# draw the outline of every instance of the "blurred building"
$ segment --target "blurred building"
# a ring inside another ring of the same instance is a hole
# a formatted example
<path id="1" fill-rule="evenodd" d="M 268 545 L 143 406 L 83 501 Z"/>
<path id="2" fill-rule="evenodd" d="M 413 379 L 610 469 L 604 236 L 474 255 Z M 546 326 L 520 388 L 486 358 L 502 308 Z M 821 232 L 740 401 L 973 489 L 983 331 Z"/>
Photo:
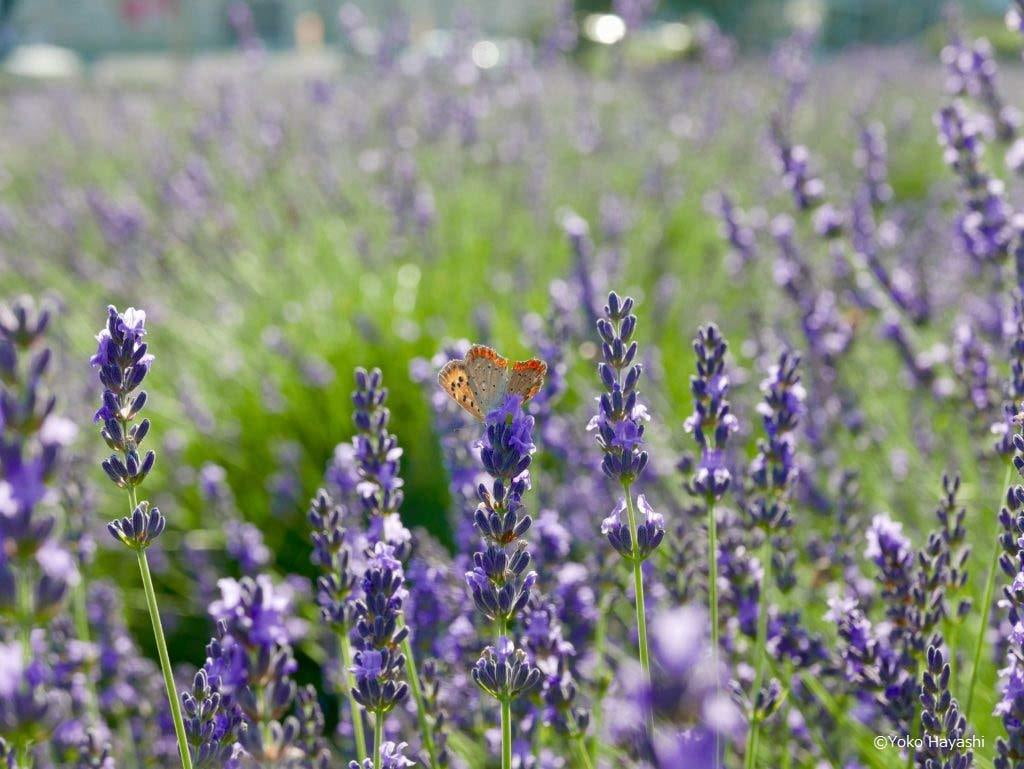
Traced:
<path id="1" fill-rule="evenodd" d="M 250 31 L 269 47 L 291 47 L 298 38 L 313 42 L 319 34 L 327 44 L 339 38 L 338 12 L 343 0 L 74 0 L 0 0 L 0 51 L 14 43 L 49 43 L 68 47 L 88 58 L 107 52 L 162 50 L 191 52 L 224 48 L 238 42 L 237 15 L 244 15 Z M 575 0 L 579 14 L 610 11 L 618 4 L 657 5 L 656 16 L 671 20 L 694 13 L 710 17 L 748 48 L 763 48 L 797 24 L 818 21 L 824 43 L 831 48 L 859 42 L 886 43 L 913 37 L 940 23 L 947 0 L 660 0 Z M 406 15 L 412 32 L 437 27 L 451 27 L 466 17 L 491 32 L 535 37 L 557 13 L 557 0 L 359 0 L 355 3 L 373 23 L 386 24 Z M 965 0 L 961 4 L 972 14 L 1001 15 L 1007 3 L 1002 0 Z"/>
<path id="2" fill-rule="evenodd" d="M 111 51 L 127 52 L 160 49 L 192 51 L 216 49 L 235 44 L 239 35 L 233 20 L 240 9 L 250 18 L 254 33 L 269 47 L 291 47 L 304 28 L 309 31 L 312 18 L 321 20 L 325 42 L 335 41 L 339 36 L 338 11 L 344 3 L 340 0 L 74 0 L 0 0 L 9 6 L 10 33 L 19 43 L 49 43 L 69 47 L 87 57 Z M 405 13 L 413 30 L 452 26 L 465 13 L 490 29 L 513 33 L 527 33 L 542 26 L 550 5 L 543 0 L 518 0 L 508 3 L 491 3 L 480 0 L 367 0 L 356 3 L 368 18 L 379 23 L 394 19 L 398 10 Z"/>

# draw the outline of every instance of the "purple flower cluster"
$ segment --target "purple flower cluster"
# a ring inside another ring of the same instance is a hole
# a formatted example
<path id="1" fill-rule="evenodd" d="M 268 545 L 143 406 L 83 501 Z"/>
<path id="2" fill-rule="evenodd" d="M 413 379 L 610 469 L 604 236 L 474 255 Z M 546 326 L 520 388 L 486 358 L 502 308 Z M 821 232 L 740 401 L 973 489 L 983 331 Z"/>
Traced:
<path id="1" fill-rule="evenodd" d="M 705 612 L 695 606 L 664 610 L 651 617 L 652 676 L 649 683 L 625 670 L 622 674 L 622 686 L 628 697 L 619 716 L 624 723 L 638 722 L 645 711 L 652 710 L 660 726 L 648 739 L 655 766 L 664 769 L 685 765 L 707 769 L 722 766 L 719 745 L 738 739 L 745 730 L 742 715 L 724 685 L 726 676 L 724 666 L 710 657 L 710 649 L 707 636 L 708 620 Z"/>
<path id="2" fill-rule="evenodd" d="M 393 547 L 401 560 L 406 560 L 411 550 L 411 535 L 402 524 L 398 511 L 404 498 L 400 466 L 402 451 L 395 436 L 389 431 L 390 411 L 386 406 L 388 392 L 382 383 L 382 375 L 379 369 L 368 371 L 358 368 L 355 375 L 356 388 L 352 396 L 354 407 L 353 418 L 358 432 L 353 439 L 354 457 L 359 479 L 355 489 L 370 526 L 369 535 L 372 541 L 385 542 Z"/>
<path id="3" fill-rule="evenodd" d="M 66 546 L 55 514 L 57 495 L 52 483 L 61 469 L 61 451 L 74 435 L 74 426 L 56 414 L 56 397 L 49 391 L 47 377 L 53 356 L 44 339 L 52 313 L 25 296 L 7 304 L 0 304 L 0 736 L 0 742 L 6 742 L 0 754 L 10 750 L 10 765 L 26 756 L 33 744 L 55 738 L 72 741 L 70 724 L 84 712 L 91 695 L 85 677 L 93 650 L 75 638 L 63 613 L 68 592 L 80 586 L 79 564 Z"/>
<path id="4" fill-rule="evenodd" d="M 868 198 L 872 206 L 882 206 L 890 202 L 893 192 L 888 180 L 888 151 L 885 127 L 882 122 L 869 122 L 861 125 L 859 136 L 859 146 L 854 157 L 855 163 L 861 172 L 863 185 L 868 193 Z"/>
<path id="5" fill-rule="evenodd" d="M 239 741 L 244 738 L 246 727 L 240 706 L 226 698 L 220 691 L 217 679 L 211 679 L 207 671 L 201 668 L 194 677 L 191 691 L 182 692 L 182 705 L 194 769 L 232 769 L 239 766 L 241 748 Z"/>
<path id="6" fill-rule="evenodd" d="M 358 578 L 349 565 L 351 553 L 346 537 L 347 532 L 343 524 L 344 510 L 336 504 L 327 492 L 321 489 L 311 503 L 308 516 L 312 531 L 311 535 L 313 547 L 312 559 L 323 574 L 316 581 L 316 599 L 324 622 L 344 628 L 350 620 L 351 606 Z"/>
<path id="7" fill-rule="evenodd" d="M 0 644 L 0 728 L 1 740 L 9 740 L 15 748 L 24 748 L 48 738 L 55 728 L 61 723 L 69 708 L 70 699 L 67 693 L 46 684 L 47 673 L 38 663 L 26 657 L 25 649 L 16 644 Z"/>
<path id="8" fill-rule="evenodd" d="M 218 713 L 222 722 L 236 724 L 231 709 L 237 703 L 247 728 L 237 727 L 238 742 L 251 759 L 258 762 L 273 761 L 279 756 L 292 755 L 305 761 L 301 766 L 320 766 L 317 762 L 326 760 L 325 747 L 317 726 L 322 720 L 315 698 L 308 689 L 300 689 L 292 677 L 297 670 L 291 643 L 301 635 L 304 625 L 293 616 L 294 593 L 288 586 L 276 585 L 264 574 L 256 578 L 224 579 L 219 582 L 222 596 L 210 606 L 210 614 L 218 629 L 218 634 L 207 647 L 207 658 L 204 668 L 208 681 L 217 687 L 223 707 Z M 312 713 L 303 712 L 312 706 Z"/>
<path id="9" fill-rule="evenodd" d="M 532 524 L 532 518 L 526 511 L 522 499 L 529 486 L 529 469 L 535 449 L 532 437 L 534 419 L 523 411 L 520 397 L 510 394 L 485 420 L 485 431 L 480 450 L 481 463 L 492 479 L 490 485 L 480 484 L 477 491 L 479 501 L 473 517 L 475 526 L 487 548 L 473 554 L 473 568 L 466 573 L 466 581 L 477 609 L 486 617 L 501 628 L 507 628 L 525 608 L 537 578 L 536 572 L 529 570 L 531 558 L 525 536 Z"/>
<path id="10" fill-rule="evenodd" d="M 812 168 L 809 150 L 804 145 L 793 145 L 788 137 L 781 118 L 777 115 L 771 122 L 770 137 L 775 151 L 776 167 L 786 190 L 790 192 L 798 211 L 806 211 L 816 208 L 821 202 L 825 192 L 824 183 L 815 174 Z"/>
<path id="11" fill-rule="evenodd" d="M 51 315 L 49 310 L 38 306 L 26 296 L 8 305 L 0 304 L 0 540 L 5 541 L 4 555 L 32 559 L 52 540 L 57 520 L 42 504 L 49 494 L 48 484 L 57 470 L 60 451 L 75 435 L 75 427 L 55 413 L 56 397 L 47 390 L 46 379 L 53 354 L 44 341 Z"/>
<path id="12" fill-rule="evenodd" d="M 693 345 L 696 358 L 697 374 L 690 377 L 690 387 L 694 400 L 694 410 L 684 423 L 685 432 L 692 434 L 700 450 L 700 456 L 690 485 L 691 493 L 710 501 L 720 499 L 729 488 L 731 477 L 726 454 L 727 440 L 738 428 L 738 421 L 732 413 L 728 398 L 729 378 L 725 371 L 725 355 L 728 348 L 727 342 L 713 323 L 699 329 Z"/>
<path id="13" fill-rule="evenodd" d="M 957 101 L 939 111 L 936 120 L 940 143 L 944 148 L 945 160 L 961 180 L 964 202 L 964 212 L 958 217 L 957 234 L 966 252 L 981 262 L 999 261 L 1009 253 L 1013 237 L 1012 210 L 1006 201 L 1002 181 L 989 175 L 983 167 L 984 142 L 976 119 L 969 115 L 962 102 Z"/>
<path id="14" fill-rule="evenodd" d="M 964 42 L 957 34 L 940 54 L 947 69 L 946 89 L 956 97 L 971 97 L 984 105 L 997 137 L 1003 143 L 1012 142 L 1016 135 L 1021 119 L 1019 111 L 1006 105 L 1000 95 L 996 84 L 997 66 L 992 47 L 987 39 L 980 38 L 971 43 Z"/>
<path id="15" fill-rule="evenodd" d="M 149 449 L 143 457 L 140 453 L 141 444 L 150 431 L 149 419 L 133 424 L 149 399 L 145 391 L 136 392 L 149 372 L 154 356 L 148 352 L 148 344 L 144 341 L 146 312 L 129 307 L 123 314 L 110 305 L 106 325 L 96 336 L 99 347 L 89 362 L 99 370 L 99 378 L 104 387 L 101 405 L 93 420 L 102 424 L 101 435 L 114 454 L 102 462 L 102 468 L 113 483 L 120 488 L 128 490 L 131 511 L 128 516 L 112 521 L 108 526 L 111 535 L 131 549 L 142 550 L 148 548 L 164 530 L 166 522 L 159 509 L 137 499 L 136 490 L 155 465 L 156 453 Z"/>
<path id="16" fill-rule="evenodd" d="M 409 632 L 402 620 L 402 605 L 408 594 L 404 584 L 403 568 L 392 547 L 382 542 L 377 542 L 369 555 L 368 565 L 361 582 L 362 596 L 356 601 L 354 611 L 357 648 L 352 669 L 355 681 L 353 692 L 355 699 L 367 712 L 379 715 L 386 714 L 404 701 L 409 691 L 409 684 L 402 680 L 406 661 L 400 646 Z"/>

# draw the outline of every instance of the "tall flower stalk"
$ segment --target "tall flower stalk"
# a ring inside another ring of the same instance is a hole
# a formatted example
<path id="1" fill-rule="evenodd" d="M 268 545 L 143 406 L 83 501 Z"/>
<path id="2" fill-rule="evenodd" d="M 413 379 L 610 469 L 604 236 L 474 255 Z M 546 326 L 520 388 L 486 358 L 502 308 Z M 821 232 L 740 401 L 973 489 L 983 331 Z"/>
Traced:
<path id="1" fill-rule="evenodd" d="M 729 435 L 737 429 L 737 422 L 728 400 L 729 380 L 724 370 L 724 361 L 728 345 L 716 325 L 710 324 L 699 329 L 693 345 L 696 356 L 697 374 L 691 377 L 691 389 L 694 399 L 694 411 L 684 423 L 684 429 L 693 435 L 701 452 L 690 487 L 690 492 L 704 500 L 707 512 L 709 608 L 713 651 L 718 649 L 720 636 L 719 629 L 717 535 L 716 505 L 731 485 L 731 474 L 726 462 L 725 450 Z"/>
<path id="2" fill-rule="evenodd" d="M 713 664 L 718 666 L 720 643 L 718 581 L 718 560 L 717 503 L 727 491 L 731 483 L 731 474 L 727 466 L 725 450 L 729 435 L 739 427 L 728 400 L 729 380 L 724 369 L 724 360 L 728 345 L 715 324 L 699 328 L 693 346 L 696 356 L 697 373 L 689 381 L 694 400 L 694 411 L 684 423 L 685 431 L 693 434 L 700 450 L 700 456 L 689 486 L 689 492 L 705 502 L 707 525 L 708 600 Z M 715 733 L 715 766 L 720 766 L 721 758 L 719 735 Z"/>
<path id="3" fill-rule="evenodd" d="M 358 432 L 353 439 L 354 455 L 360 480 L 356 488 L 361 504 L 369 522 L 370 542 L 382 542 L 392 547 L 396 558 L 405 563 L 411 553 L 411 534 L 402 524 L 399 512 L 404 497 L 400 466 L 402 450 L 389 428 L 390 412 L 386 405 L 388 390 L 384 387 L 381 370 L 357 368 L 355 374 L 356 388 L 353 393 L 354 419 Z M 429 717 L 410 636 L 406 631 L 401 640 L 406 672 L 415 703 L 420 734 L 432 767 L 437 763 L 433 724 Z M 399 615 L 403 624 L 405 615 Z"/>
<path id="4" fill-rule="evenodd" d="M 114 484 L 128 493 L 129 515 L 109 523 L 108 528 L 113 537 L 136 553 L 183 769 L 193 769 L 182 714 L 147 557 L 147 550 L 163 532 L 167 521 L 158 509 L 139 499 L 138 488 L 155 465 L 155 452 L 150 450 L 141 456 L 140 447 L 149 431 L 149 419 L 136 420 L 147 402 L 146 391 L 138 390 L 149 371 L 153 359 L 144 340 L 146 312 L 129 307 L 123 314 L 110 305 L 106 326 L 97 334 L 98 348 L 90 363 L 99 369 L 99 378 L 104 387 L 101 406 L 93 420 L 102 425 L 101 434 L 113 454 L 101 463 L 103 469 Z"/>
<path id="5" fill-rule="evenodd" d="M 485 648 L 471 671 L 476 684 L 499 703 L 501 716 L 501 769 L 512 769 L 512 702 L 539 684 L 541 672 L 531 664 L 525 650 L 516 648 L 509 632 L 527 606 L 538 575 L 529 569 L 531 558 L 525 536 L 533 521 L 526 511 L 521 498 L 529 487 L 529 469 L 535 449 L 532 437 L 534 419 L 524 413 L 519 395 L 510 395 L 486 417 L 480 456 L 484 469 L 491 477 L 490 485 L 481 483 L 477 490 L 479 502 L 474 514 L 474 524 L 486 547 L 472 555 L 473 568 L 466 573 L 466 581 L 476 607 L 495 627 L 496 644 Z"/>
<path id="6" fill-rule="evenodd" d="M 409 631 L 402 619 L 402 606 L 408 595 L 404 582 L 404 573 L 401 561 L 396 558 L 393 547 L 380 541 L 374 545 L 367 568 L 362 579 L 362 597 L 355 603 L 356 629 L 360 644 L 351 670 L 356 680 L 351 694 L 356 702 L 373 716 L 374 734 L 372 769 L 381 769 L 384 756 L 383 724 L 385 716 L 405 700 L 409 692 L 409 685 L 400 679 L 406 666 L 406 657 L 402 650 Z"/>
<path id="7" fill-rule="evenodd" d="M 348 682 L 352 660 L 352 654 L 349 636 L 354 612 L 354 593 L 356 578 L 349 567 L 350 553 L 346 540 L 346 531 L 342 524 L 342 508 L 336 505 L 326 491 L 321 489 L 311 504 L 308 516 L 312 528 L 313 560 L 323 573 L 317 580 L 317 602 L 320 607 L 322 620 L 334 630 L 339 645 L 341 686 L 347 697 L 350 709 L 354 739 L 358 758 L 361 763 L 369 756 L 367 751 L 363 713 Z"/>
<path id="8" fill-rule="evenodd" d="M 601 468 L 606 476 L 621 485 L 623 498 L 611 515 L 603 521 L 601 529 L 616 551 L 632 569 L 634 586 L 639 659 L 644 679 L 650 680 L 650 664 L 643 570 L 643 564 L 664 538 L 664 519 L 652 510 L 642 495 L 634 501 L 632 487 L 648 463 L 648 452 L 642 448 L 644 441 L 644 421 L 649 418 L 645 407 L 640 401 L 637 388 L 643 369 L 636 361 L 638 345 L 633 338 L 638 320 L 632 312 L 634 301 L 631 297 L 620 298 L 614 291 L 609 294 L 603 317 L 596 321 L 602 344 L 602 358 L 597 367 L 604 390 L 600 396 L 598 414 L 592 419 L 588 429 L 596 429 L 598 442 L 603 452 Z"/>
<path id="9" fill-rule="evenodd" d="M 52 357 L 44 338 L 51 313 L 26 296 L 0 306 L 0 765 L 31 769 L 36 755 L 64 723 L 81 718 L 91 694 L 77 689 L 73 698 L 66 683 L 85 669 L 86 656 L 68 648 L 74 641 L 69 624 L 57 620 L 68 592 L 78 575 L 72 556 L 59 545 L 57 518 L 49 508 L 53 490 L 51 482 L 58 469 L 61 447 L 75 434 L 72 425 L 55 414 L 56 399 L 45 384 Z"/>
<path id="10" fill-rule="evenodd" d="M 765 398 L 759 408 L 766 437 L 761 440 L 750 473 L 754 494 L 749 510 L 753 525 L 762 532 L 760 558 L 762 569 L 757 622 L 755 675 L 745 760 L 745 766 L 750 769 L 755 765 L 761 724 L 767 715 L 757 709 L 765 674 L 767 651 L 768 620 L 771 587 L 773 583 L 773 538 L 793 525 L 788 501 L 797 477 L 794 446 L 794 433 L 799 423 L 805 396 L 798 369 L 800 357 L 784 351 L 761 385 Z"/>
<path id="11" fill-rule="evenodd" d="M 1024 457 L 1020 456 L 1024 448 L 1024 439 L 1020 437 L 1021 413 L 1018 405 L 1024 398 L 1024 298 L 1017 295 L 1014 302 L 1014 314 L 1015 328 L 1011 341 L 1010 358 L 1010 375 L 1006 383 L 1007 402 L 1003 409 L 1003 418 L 992 426 L 992 432 L 999 437 L 994 450 L 1005 462 L 1005 470 L 1000 489 L 1001 498 L 1007 502 L 1000 512 L 1000 521 L 1009 518 L 1014 507 L 1015 487 L 1010 485 L 1014 470 L 1024 478 Z M 972 715 L 973 697 L 991 612 L 996 578 L 1003 549 L 998 541 L 993 543 L 972 659 L 972 666 L 963 712 L 969 723 Z"/>

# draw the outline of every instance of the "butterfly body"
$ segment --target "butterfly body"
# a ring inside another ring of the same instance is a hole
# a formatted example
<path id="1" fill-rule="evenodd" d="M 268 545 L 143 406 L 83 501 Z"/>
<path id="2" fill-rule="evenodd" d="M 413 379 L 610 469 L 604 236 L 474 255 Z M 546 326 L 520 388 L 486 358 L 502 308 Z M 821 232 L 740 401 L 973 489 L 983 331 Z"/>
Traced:
<path id="1" fill-rule="evenodd" d="M 444 366 L 438 376 L 439 385 L 465 410 L 477 419 L 483 421 L 488 413 L 500 405 L 508 394 L 518 394 L 524 403 L 536 395 L 543 384 L 547 369 L 546 364 L 537 359 L 513 362 L 503 357 L 491 348 L 481 345 L 474 345 L 468 351 L 465 358 L 451 361 Z"/>

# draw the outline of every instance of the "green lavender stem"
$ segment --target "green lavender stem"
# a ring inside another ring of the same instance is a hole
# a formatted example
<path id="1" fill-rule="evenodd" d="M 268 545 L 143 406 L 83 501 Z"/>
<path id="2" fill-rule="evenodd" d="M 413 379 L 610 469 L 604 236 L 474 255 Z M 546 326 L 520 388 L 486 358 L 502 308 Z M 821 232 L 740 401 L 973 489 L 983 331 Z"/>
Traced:
<path id="1" fill-rule="evenodd" d="M 599 749 L 600 736 L 603 732 L 603 699 L 608 687 L 610 678 L 605 660 L 605 651 L 607 639 L 607 632 L 608 616 L 612 602 L 612 596 L 611 592 L 605 592 L 600 599 L 595 631 L 594 650 L 597 662 L 596 671 L 596 676 L 598 683 L 592 711 L 592 720 L 593 724 L 591 742 L 591 748 L 596 756 Z"/>
<path id="2" fill-rule="evenodd" d="M 719 647 L 718 592 L 717 535 L 717 521 L 714 498 L 709 496 L 707 500 L 708 559 L 708 597 L 710 620 L 712 660 L 716 673 L 716 682 L 718 681 Z M 713 767 L 720 767 L 720 755 L 719 736 L 716 730 L 714 739 L 715 743 Z"/>
<path id="3" fill-rule="evenodd" d="M 745 769 L 753 769 L 758 748 L 761 718 L 754 707 L 758 695 L 763 684 L 765 672 L 768 613 L 769 602 L 768 595 L 772 577 L 771 538 L 767 533 L 762 544 L 760 557 L 763 571 L 759 601 L 757 630 L 755 652 L 757 656 L 754 686 L 751 693 L 752 706 L 745 758 Z"/>
<path id="4" fill-rule="evenodd" d="M 428 720 L 426 704 L 409 635 L 407 634 L 402 643 L 402 647 L 406 660 L 406 669 L 412 694 L 416 703 L 418 723 L 424 746 L 428 754 L 432 768 L 437 766 L 433 730 Z"/>
<path id="5" fill-rule="evenodd" d="M 512 743 L 511 706 L 509 699 L 502 699 L 501 704 L 502 757 L 501 762 L 502 769 L 511 769 Z M 507 634 L 507 621 L 505 617 L 497 617 L 497 631 L 498 641 Z"/>
<path id="6" fill-rule="evenodd" d="M 625 494 L 629 529 L 633 547 L 634 556 L 632 560 L 634 582 L 639 661 L 645 679 L 650 681 L 650 667 L 646 617 L 644 586 L 641 560 L 636 556 L 638 547 L 637 538 L 637 517 L 630 489 L 630 484 L 626 483 L 623 486 Z"/>
<path id="7" fill-rule="evenodd" d="M 974 693 L 986 634 L 988 627 L 999 557 L 999 547 L 997 541 L 992 547 L 992 551 L 981 610 L 981 616 L 973 656 L 972 670 L 967 691 L 964 713 L 969 723 L 971 718 Z M 1005 472 L 1001 489 L 1000 505 L 1009 485 L 1013 466 L 1008 464 Z"/>
<path id="8" fill-rule="evenodd" d="M 183 769 L 193 769 L 183 721 L 180 704 L 173 677 L 169 655 L 160 617 L 145 548 L 136 551 L 156 643 L 167 695 L 169 701 Z"/>
<path id="9" fill-rule="evenodd" d="M 33 605 L 33 576 L 30 562 L 26 563 L 18 576 L 17 593 L 17 615 L 20 626 L 20 633 L 23 650 L 26 662 L 31 658 L 31 636 L 34 612 Z"/>
<path id="10" fill-rule="evenodd" d="M 170 708 L 183 769 L 193 769 L 181 711 L 181 707 L 173 676 L 170 659 L 164 634 L 145 548 L 138 548 L 136 552 L 159 658 Z M 138 505 L 136 490 L 129 485 L 128 492 L 131 514 Z"/>
<path id="11" fill-rule="evenodd" d="M 342 627 L 338 634 L 341 660 L 343 668 L 342 675 L 343 684 L 350 708 L 358 760 L 361 764 L 368 756 L 365 737 L 363 715 L 362 709 L 356 701 L 349 682 L 349 669 L 351 665 L 351 657 L 350 642 L 348 636 L 347 628 Z"/>
<path id="12" fill-rule="evenodd" d="M 623 487 L 625 495 L 628 521 L 633 553 L 632 564 L 635 596 L 636 620 L 638 635 L 638 651 L 642 674 L 648 685 L 651 679 L 644 586 L 642 568 L 642 561 L 639 557 L 639 545 L 637 537 L 637 516 L 632 497 L 630 483 L 624 483 Z M 648 734 L 653 738 L 654 732 L 653 713 L 648 707 L 646 715 Z"/>
<path id="13" fill-rule="evenodd" d="M 572 740 L 576 748 L 584 769 L 594 769 L 592 761 L 583 735 L 579 735 Z"/>
<path id="14" fill-rule="evenodd" d="M 383 731 L 384 713 L 378 710 L 375 716 L 374 739 L 374 748 L 373 765 L 374 769 L 381 769 L 382 761 Z"/>
<path id="15" fill-rule="evenodd" d="M 501 702 L 502 753 L 502 769 L 511 769 L 512 765 L 512 732 L 511 701 L 507 698 L 503 698 Z"/>
<path id="16" fill-rule="evenodd" d="M 77 637 L 85 644 L 91 646 L 91 634 L 88 621 L 86 586 L 85 576 L 83 572 L 73 592 L 73 611 Z M 100 716 L 96 694 L 93 686 L 87 686 L 86 691 L 86 710 L 95 723 L 99 723 Z"/>

